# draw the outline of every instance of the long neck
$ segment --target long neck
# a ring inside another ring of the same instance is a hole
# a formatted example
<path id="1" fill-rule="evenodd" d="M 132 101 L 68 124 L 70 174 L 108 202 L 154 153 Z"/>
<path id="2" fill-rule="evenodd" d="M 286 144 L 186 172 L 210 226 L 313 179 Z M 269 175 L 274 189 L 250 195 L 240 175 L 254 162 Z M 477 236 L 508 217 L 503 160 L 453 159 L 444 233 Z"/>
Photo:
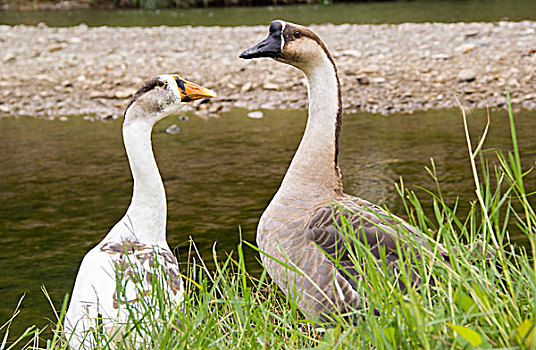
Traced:
<path id="1" fill-rule="evenodd" d="M 165 242 L 166 218 L 167 214 L 165 190 L 154 156 L 151 143 L 151 135 L 153 123 L 139 117 L 135 114 L 143 113 L 133 106 L 127 110 L 123 127 L 123 139 L 134 182 L 132 200 L 124 218 L 125 224 L 137 239 L 149 242 Z"/>
<path id="2" fill-rule="evenodd" d="M 309 112 L 306 128 L 302 139 L 281 186 L 281 190 L 290 192 L 299 191 L 317 197 L 326 197 L 331 198 L 342 193 L 342 185 L 339 180 L 340 176 L 337 161 L 339 131 L 341 122 L 341 105 L 340 88 L 336 68 L 332 60 L 326 55 L 324 59 L 304 71 L 307 77 L 308 84 Z"/>

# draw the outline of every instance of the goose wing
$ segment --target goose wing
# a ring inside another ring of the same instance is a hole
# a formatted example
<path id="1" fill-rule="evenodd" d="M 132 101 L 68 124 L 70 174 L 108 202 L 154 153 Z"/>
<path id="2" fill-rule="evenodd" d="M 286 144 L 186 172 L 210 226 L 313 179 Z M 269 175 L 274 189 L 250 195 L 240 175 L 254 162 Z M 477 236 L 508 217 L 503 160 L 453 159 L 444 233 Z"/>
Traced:
<path id="1" fill-rule="evenodd" d="M 116 283 L 119 283 L 124 290 L 122 298 L 117 295 L 117 291 L 113 293 L 113 307 L 118 308 L 121 303 L 128 302 L 132 302 L 144 297 L 151 295 L 155 283 L 161 283 L 161 287 L 168 292 L 172 299 L 178 301 L 182 298 L 183 288 L 177 261 L 175 257 L 170 250 L 157 246 L 147 245 L 133 241 L 126 241 L 122 242 L 111 242 L 103 244 L 100 248 L 100 251 L 109 255 L 115 263 Z"/>
<path id="2" fill-rule="evenodd" d="M 89 341 L 88 332 L 98 325 L 100 319 L 106 327 L 124 323 L 128 317 L 127 304 L 131 306 L 131 310 L 137 310 L 144 313 L 144 307 L 153 304 L 152 291 L 157 282 L 172 300 L 179 303 L 182 298 L 183 287 L 176 258 L 167 247 L 147 245 L 134 241 L 124 241 L 122 242 L 105 242 L 93 248 L 83 259 L 76 279 L 70 303 L 66 317 L 66 332 L 70 335 L 76 329 L 73 344 Z"/>
<path id="3" fill-rule="evenodd" d="M 387 212 L 378 206 L 359 198 L 349 196 L 338 202 L 328 203 L 317 208 L 306 226 L 307 236 L 323 253 L 324 257 L 320 257 L 313 262 L 318 266 L 312 269 L 320 272 L 326 270 L 319 267 L 326 264 L 337 266 L 337 278 L 343 277 L 354 289 L 359 276 L 355 263 L 364 263 L 362 257 L 352 256 L 352 251 L 356 252 L 356 244 L 362 244 L 366 246 L 374 257 L 379 260 L 384 256 L 389 271 L 398 268 L 400 247 L 404 251 L 413 244 L 420 244 L 430 248 L 424 239 L 422 233 L 401 219 Z M 344 234 L 344 222 L 353 227 L 354 237 Z M 412 282 L 417 282 L 420 278 L 412 271 Z M 418 259 L 418 253 L 412 249 L 411 259 Z M 405 288 L 403 284 L 399 284 L 401 288 Z"/>

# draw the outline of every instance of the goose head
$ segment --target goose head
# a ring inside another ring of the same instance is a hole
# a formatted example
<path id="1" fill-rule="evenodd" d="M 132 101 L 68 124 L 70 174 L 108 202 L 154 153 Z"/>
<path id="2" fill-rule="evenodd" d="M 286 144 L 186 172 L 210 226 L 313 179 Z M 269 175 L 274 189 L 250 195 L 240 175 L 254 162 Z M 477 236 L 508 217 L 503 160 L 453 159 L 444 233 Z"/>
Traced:
<path id="1" fill-rule="evenodd" d="M 187 103 L 197 99 L 210 98 L 216 97 L 216 93 L 211 90 L 186 80 L 177 74 L 162 74 L 146 81 L 138 91 L 132 97 L 125 111 L 125 122 L 141 119 L 154 123 L 163 118 L 177 112 Z"/>
<path id="2" fill-rule="evenodd" d="M 262 41 L 241 53 L 239 57 L 245 59 L 250 59 L 264 57 L 272 58 L 280 62 L 292 65 L 306 72 L 308 68 L 313 67 L 328 58 L 332 61 L 331 55 L 322 41 L 317 34 L 310 29 L 299 25 L 279 20 L 273 20 L 270 25 L 268 37 Z"/>

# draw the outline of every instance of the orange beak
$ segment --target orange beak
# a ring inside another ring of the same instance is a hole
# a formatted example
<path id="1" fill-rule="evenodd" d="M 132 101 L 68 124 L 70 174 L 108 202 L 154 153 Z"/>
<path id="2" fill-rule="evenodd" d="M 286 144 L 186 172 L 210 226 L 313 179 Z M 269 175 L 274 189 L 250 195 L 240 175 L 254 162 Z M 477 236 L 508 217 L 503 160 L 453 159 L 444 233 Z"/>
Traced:
<path id="1" fill-rule="evenodd" d="M 175 76 L 175 79 L 179 88 L 181 96 L 181 102 L 188 102 L 199 99 L 208 98 L 213 98 L 218 95 L 213 91 L 196 84 L 188 81 L 179 76 Z"/>

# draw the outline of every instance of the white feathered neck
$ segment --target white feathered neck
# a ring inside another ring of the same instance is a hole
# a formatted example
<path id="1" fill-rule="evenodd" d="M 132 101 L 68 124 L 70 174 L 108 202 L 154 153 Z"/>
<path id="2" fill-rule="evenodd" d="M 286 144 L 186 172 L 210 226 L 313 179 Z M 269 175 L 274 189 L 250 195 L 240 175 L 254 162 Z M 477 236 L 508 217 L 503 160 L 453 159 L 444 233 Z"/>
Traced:
<path id="1" fill-rule="evenodd" d="M 121 241 L 133 238 L 141 242 L 166 246 L 166 222 L 167 212 L 165 191 L 152 149 L 151 134 L 155 122 L 159 118 L 148 118 L 142 115 L 143 111 L 134 102 L 125 113 L 125 120 L 123 126 L 123 139 L 134 182 L 132 199 L 125 215 L 112 229 L 103 242 L 110 240 Z"/>

